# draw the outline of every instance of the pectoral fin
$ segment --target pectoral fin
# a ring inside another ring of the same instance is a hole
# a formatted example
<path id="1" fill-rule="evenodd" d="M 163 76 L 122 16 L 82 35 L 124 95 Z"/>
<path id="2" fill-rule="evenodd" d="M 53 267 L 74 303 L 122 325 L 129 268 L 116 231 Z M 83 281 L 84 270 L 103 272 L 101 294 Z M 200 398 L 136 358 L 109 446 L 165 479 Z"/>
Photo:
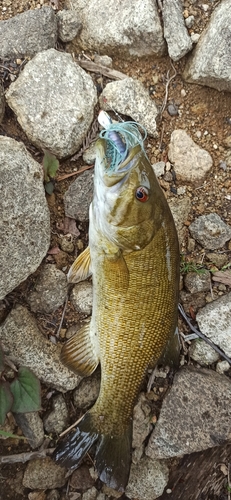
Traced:
<path id="1" fill-rule="evenodd" d="M 68 368 L 82 376 L 88 376 L 92 374 L 98 365 L 99 361 L 99 358 L 97 350 L 97 338 L 93 331 L 91 323 L 83 327 L 72 337 L 71 337 L 63 347 L 61 353 L 61 360 Z"/>
<path id="2" fill-rule="evenodd" d="M 120 249 L 117 254 L 111 255 L 109 254 L 105 260 L 105 275 L 107 278 L 109 286 L 114 286 L 116 291 L 122 293 L 126 293 L 129 283 L 129 271 L 125 260 L 123 255 Z M 111 282 L 112 276 L 115 281 L 115 285 Z"/>
<path id="3" fill-rule="evenodd" d="M 69 283 L 77 283 L 86 279 L 91 275 L 91 270 L 90 266 L 91 262 L 90 251 L 89 245 L 76 259 L 72 265 L 68 273 L 67 278 Z"/>

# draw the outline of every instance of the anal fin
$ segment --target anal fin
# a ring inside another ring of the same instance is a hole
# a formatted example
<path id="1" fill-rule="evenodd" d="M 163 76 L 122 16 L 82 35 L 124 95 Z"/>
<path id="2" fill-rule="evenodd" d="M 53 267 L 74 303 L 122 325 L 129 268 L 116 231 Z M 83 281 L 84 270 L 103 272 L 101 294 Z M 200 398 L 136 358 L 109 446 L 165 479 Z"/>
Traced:
<path id="1" fill-rule="evenodd" d="M 91 270 L 90 266 L 91 262 L 90 250 L 89 245 L 76 259 L 72 265 L 67 275 L 68 282 L 71 283 L 77 283 L 86 279 L 91 275 Z"/>
<path id="2" fill-rule="evenodd" d="M 71 337 L 63 347 L 61 353 L 61 360 L 68 368 L 82 376 L 88 376 L 92 374 L 95 370 L 99 363 L 99 359 L 97 347 L 97 338 L 92 328 L 92 323 L 88 323 L 90 324 L 85 325 L 72 337 Z"/>

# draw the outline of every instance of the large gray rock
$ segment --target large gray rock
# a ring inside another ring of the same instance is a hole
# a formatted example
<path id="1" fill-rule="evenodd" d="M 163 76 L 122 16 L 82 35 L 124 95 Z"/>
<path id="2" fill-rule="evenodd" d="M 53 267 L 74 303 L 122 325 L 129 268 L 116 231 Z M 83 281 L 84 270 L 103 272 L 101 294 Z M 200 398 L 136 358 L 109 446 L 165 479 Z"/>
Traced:
<path id="1" fill-rule="evenodd" d="M 50 7 L 47 6 L 40 9 L 28 10 L 5 21 L 0 21 L 0 57 L 2 58 L 34 56 L 37 53 L 50 48 L 54 48 L 57 40 L 57 22 L 54 10 Z"/>
<path id="2" fill-rule="evenodd" d="M 27 300 L 30 305 L 31 310 L 34 312 L 50 313 L 58 309 L 64 302 L 67 295 L 67 281 L 66 276 L 63 272 L 56 268 L 56 265 L 49 264 L 45 264 L 42 269 L 34 285 L 34 288 L 28 293 Z"/>
<path id="3" fill-rule="evenodd" d="M 155 500 L 161 496 L 167 484 L 169 474 L 167 465 L 163 461 L 161 462 L 157 460 L 154 461 L 147 457 L 143 457 L 137 465 L 133 464 L 131 466 L 129 481 L 125 492 L 127 497 L 132 499 L 147 500 Z"/>
<path id="4" fill-rule="evenodd" d="M 164 0 L 163 5 L 163 10 L 164 36 L 166 40 L 168 47 L 168 52 L 171 59 L 177 61 L 181 58 L 192 49 L 193 44 L 191 39 L 186 28 L 183 15 L 182 4 L 182 0 Z"/>
<path id="5" fill-rule="evenodd" d="M 231 239 L 231 226 L 227 225 L 222 220 L 215 212 L 210 214 L 201 216 L 195 219 L 195 220 L 189 227 L 190 232 L 194 239 L 198 241 L 203 247 L 207 249 L 214 250 L 223 247 L 226 242 Z"/>
<path id="6" fill-rule="evenodd" d="M 102 54 L 113 55 L 118 52 L 122 55 L 140 56 L 153 55 L 162 56 L 165 51 L 165 44 L 157 8 L 156 3 L 151 0 L 133 0 L 133 2 L 128 2 L 125 0 L 121 0 L 119 4 L 105 0 L 87 0 L 69 0 L 68 4 L 70 8 L 76 10 L 82 23 L 83 28 L 75 43 L 72 43 L 72 49 L 77 49 L 92 50 Z"/>
<path id="7" fill-rule="evenodd" d="M 65 157 L 75 153 L 85 137 L 93 119 L 95 105 L 97 101 L 97 94 L 96 89 L 90 76 L 74 62 L 70 54 L 51 49 L 39 53 L 28 63 L 16 81 L 12 83 L 6 94 L 6 100 L 15 113 L 20 124 L 31 142 L 41 149 L 47 149 L 59 158 Z"/>
<path id="8" fill-rule="evenodd" d="M 211 169 L 213 162 L 209 153 L 197 145 L 184 130 L 178 129 L 171 134 L 171 141 L 169 147 L 168 154 L 169 160 L 173 163 L 177 178 L 177 180 L 181 181 L 200 182 Z"/>
<path id="9" fill-rule="evenodd" d="M 43 174 L 42 167 L 31 156 L 27 151 L 24 145 L 11 138 L 0 136 L 0 184 L 1 188 L 0 205 L 0 253 L 1 257 L 0 262 L 0 299 L 3 298 L 37 269 L 48 250 L 50 239 L 50 216 L 45 196 L 43 184 Z"/>
<path id="10" fill-rule="evenodd" d="M 206 85 L 221 91 L 231 91 L 231 46 L 230 42 L 231 30 L 231 15 L 230 0 L 222 0 L 214 11 L 207 27 L 200 37 L 199 41 L 192 55 L 189 59 L 182 77 L 189 82 Z"/>
<path id="11" fill-rule="evenodd" d="M 187 366 L 180 370 L 175 376 L 173 385 L 163 402 L 159 419 L 151 436 L 145 453 L 151 458 L 156 459 L 173 457 L 200 451 L 215 446 L 220 445 L 230 438 L 231 432 L 231 380 L 227 377 L 207 369 L 197 369 L 191 366 Z"/>
<path id="12" fill-rule="evenodd" d="M 53 344 L 47 340 L 39 330 L 35 320 L 26 308 L 21 306 L 17 306 L 10 312 L 5 321 L 0 327 L 0 339 L 2 343 L 3 349 L 9 356 L 16 365 L 22 365 L 30 368 L 39 379 L 46 384 L 51 386 L 60 391 L 65 392 L 69 390 L 73 390 L 81 381 L 81 377 L 73 373 L 61 363 L 60 356 L 61 346 Z"/>
<path id="13" fill-rule="evenodd" d="M 151 99 L 147 90 L 141 82 L 129 77 L 122 80 L 112 82 L 107 84 L 102 93 L 99 100 L 101 109 L 107 110 L 113 108 L 119 113 L 127 115 L 145 127 L 149 135 L 156 135 L 156 119 L 158 112 L 157 108 L 153 100 Z"/>

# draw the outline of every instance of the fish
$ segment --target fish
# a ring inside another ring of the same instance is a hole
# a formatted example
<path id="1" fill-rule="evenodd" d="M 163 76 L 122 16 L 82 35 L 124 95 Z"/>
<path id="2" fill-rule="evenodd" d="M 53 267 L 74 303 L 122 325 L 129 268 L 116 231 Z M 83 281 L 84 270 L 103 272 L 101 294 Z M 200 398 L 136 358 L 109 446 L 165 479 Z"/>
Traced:
<path id="1" fill-rule="evenodd" d="M 93 304 L 91 321 L 80 329 L 62 348 L 61 360 L 70 369 L 83 376 L 90 376 L 100 363 L 101 369 L 101 382 L 99 396 L 92 408 L 85 414 L 74 430 L 57 444 L 53 457 L 58 463 L 70 469 L 75 469 L 92 446 L 96 443 L 95 464 L 98 477 L 110 488 L 123 492 L 128 482 L 131 462 L 132 444 L 132 423 L 133 409 L 149 366 L 154 367 L 169 346 L 171 347 L 176 332 L 179 282 L 179 245 L 174 221 L 168 204 L 145 152 L 140 130 L 137 124 L 129 122 L 114 124 L 103 115 L 106 126 L 96 144 L 97 151 L 95 164 L 93 200 L 89 210 L 89 246 L 77 257 L 68 274 L 69 283 L 74 283 L 86 279 L 92 274 L 93 286 Z"/>

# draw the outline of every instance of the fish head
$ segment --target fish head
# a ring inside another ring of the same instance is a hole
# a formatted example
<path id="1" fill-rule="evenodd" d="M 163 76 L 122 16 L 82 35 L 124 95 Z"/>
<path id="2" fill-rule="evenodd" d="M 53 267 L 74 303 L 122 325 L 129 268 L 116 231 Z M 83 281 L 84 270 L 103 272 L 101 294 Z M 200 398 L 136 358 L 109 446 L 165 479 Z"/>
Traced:
<path id="1" fill-rule="evenodd" d="M 129 251 L 140 250 L 146 246 L 152 239 L 155 233 L 161 225 L 161 213 L 159 200 L 161 191 L 151 165 L 144 152 L 140 144 L 135 146 L 129 150 L 126 159 L 113 168 L 112 168 L 110 159 L 107 158 L 106 149 L 107 145 L 105 140 L 100 139 L 97 144 L 97 151 L 94 180 L 94 193 L 93 206 L 94 220 L 103 235 L 111 242 L 115 244 L 118 248 Z"/>

